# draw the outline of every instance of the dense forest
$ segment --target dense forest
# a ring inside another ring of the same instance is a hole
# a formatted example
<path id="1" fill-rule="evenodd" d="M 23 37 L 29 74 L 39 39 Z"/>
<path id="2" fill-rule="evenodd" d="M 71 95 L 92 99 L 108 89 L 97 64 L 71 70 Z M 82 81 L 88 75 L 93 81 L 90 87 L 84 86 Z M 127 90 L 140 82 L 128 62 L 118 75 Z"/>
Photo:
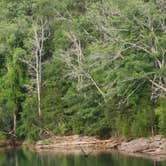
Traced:
<path id="1" fill-rule="evenodd" d="M 0 139 L 9 138 L 13 136 L 19 139 L 34 140 L 40 139 L 54 135 L 69 135 L 73 134 L 90 135 L 98 136 L 102 138 L 114 136 L 139 137 L 160 134 L 166 135 L 166 26 L 166 0 L 1 0 L 0 3 Z"/>

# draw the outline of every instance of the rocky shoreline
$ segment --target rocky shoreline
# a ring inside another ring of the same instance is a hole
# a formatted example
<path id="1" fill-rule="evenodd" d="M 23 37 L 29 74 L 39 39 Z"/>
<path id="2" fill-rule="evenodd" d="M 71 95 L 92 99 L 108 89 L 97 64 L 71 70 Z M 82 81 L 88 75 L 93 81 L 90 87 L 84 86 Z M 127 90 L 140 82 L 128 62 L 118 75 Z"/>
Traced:
<path id="1" fill-rule="evenodd" d="M 34 150 L 39 152 L 44 151 L 50 151 L 66 153 L 84 154 L 86 156 L 90 154 L 94 154 L 100 152 L 108 152 L 113 150 L 117 150 L 120 153 L 126 155 L 150 158 L 150 159 L 157 160 L 166 160 L 166 139 L 162 136 L 158 135 L 153 137 L 147 138 L 142 138 L 134 139 L 129 141 L 123 138 L 112 138 L 105 140 L 101 140 L 93 137 L 74 135 L 75 136 L 52 137 L 48 139 L 38 141 L 33 147 Z"/>
<path id="2" fill-rule="evenodd" d="M 166 160 L 166 138 L 160 135 L 157 135 L 153 137 L 145 138 L 132 139 L 128 140 L 124 138 L 118 138 L 116 137 L 105 140 L 101 140 L 97 138 L 93 137 L 85 136 L 74 135 L 72 136 L 56 136 L 46 139 L 38 141 L 34 144 L 27 147 L 30 149 L 38 152 L 42 152 L 47 151 L 47 152 L 61 154 L 61 153 L 66 154 L 71 154 L 78 155 L 82 154 L 86 156 L 93 154 L 96 154 L 105 152 L 118 153 L 127 156 L 141 157 L 150 159 L 158 161 Z M 22 146 L 22 142 L 14 140 L 10 140 L 6 141 L 0 141 L 0 150 L 6 149 L 17 148 Z"/>
<path id="3" fill-rule="evenodd" d="M 82 136 L 76 135 L 72 135 L 74 136 L 62 136 L 64 137 L 59 136 L 48 138 L 50 139 L 42 140 L 38 141 L 32 148 L 36 151 L 40 152 L 47 151 L 47 152 L 50 151 L 59 153 L 72 154 L 77 155 L 82 154 L 86 156 L 90 154 L 94 154 L 102 152 L 105 152 L 111 149 L 113 149 L 119 145 L 119 141 L 120 142 L 123 140 L 119 139 L 112 138 L 108 140 L 101 140 L 94 137 Z"/>
<path id="4" fill-rule="evenodd" d="M 83 136 L 75 135 L 73 136 L 53 137 L 51 138 L 39 141 L 35 144 L 35 148 L 40 149 L 57 149 L 55 148 L 64 149 L 70 149 L 80 147 L 92 147 L 98 149 L 108 149 L 115 148 L 121 141 L 120 139 L 116 139 L 112 138 L 108 140 L 101 140 L 94 137 Z"/>

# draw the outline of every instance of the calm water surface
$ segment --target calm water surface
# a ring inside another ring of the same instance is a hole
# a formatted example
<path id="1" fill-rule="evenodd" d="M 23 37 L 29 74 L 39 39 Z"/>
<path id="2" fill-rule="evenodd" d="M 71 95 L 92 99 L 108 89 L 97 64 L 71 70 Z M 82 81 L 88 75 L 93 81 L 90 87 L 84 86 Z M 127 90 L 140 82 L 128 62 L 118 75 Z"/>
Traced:
<path id="1" fill-rule="evenodd" d="M 71 155 L 63 155 L 57 154 L 43 153 L 39 154 L 34 152 L 20 150 L 17 150 L 13 151 L 5 151 L 7 152 L 1 151 L 0 154 L 0 166 L 166 166 L 166 162 L 155 162 L 153 161 L 140 158 L 127 157 L 116 154 L 108 154 L 108 153 L 97 155 L 92 155 L 88 157 L 81 156 L 75 155 L 77 156 Z"/>

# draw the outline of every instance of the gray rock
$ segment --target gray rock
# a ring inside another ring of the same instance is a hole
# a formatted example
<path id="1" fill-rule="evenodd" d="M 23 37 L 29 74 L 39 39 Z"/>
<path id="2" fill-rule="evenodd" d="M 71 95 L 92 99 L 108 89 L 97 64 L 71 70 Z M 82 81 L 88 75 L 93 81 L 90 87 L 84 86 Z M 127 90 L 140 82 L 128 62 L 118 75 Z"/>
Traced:
<path id="1" fill-rule="evenodd" d="M 136 139 L 126 143 L 122 143 L 118 148 L 119 150 L 131 153 L 141 152 L 149 148 L 149 139 L 143 138 L 139 138 L 141 139 Z"/>
<path id="2" fill-rule="evenodd" d="M 155 155 L 166 154 L 166 139 L 163 137 L 159 135 L 157 135 L 157 136 L 149 138 L 150 139 L 146 138 L 141 138 L 137 139 L 127 142 L 122 143 L 118 148 L 120 151 L 123 151 L 127 153 L 142 153 L 151 154 Z"/>

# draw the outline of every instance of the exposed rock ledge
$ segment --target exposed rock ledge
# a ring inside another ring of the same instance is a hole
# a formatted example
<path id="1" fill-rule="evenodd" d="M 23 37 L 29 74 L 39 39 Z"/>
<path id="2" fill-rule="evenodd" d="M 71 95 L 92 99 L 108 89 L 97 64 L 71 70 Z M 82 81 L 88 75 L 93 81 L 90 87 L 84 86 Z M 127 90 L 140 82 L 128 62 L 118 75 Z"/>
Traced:
<path id="1" fill-rule="evenodd" d="M 125 153 L 132 154 L 144 155 L 148 156 L 153 159 L 159 160 L 166 159 L 166 138 L 160 135 L 158 135 L 153 137 L 147 138 L 141 138 L 132 140 L 128 142 L 123 142 L 118 146 L 118 150 Z"/>
<path id="2" fill-rule="evenodd" d="M 45 140 L 39 141 L 37 142 L 33 148 L 37 150 L 37 151 L 41 151 L 45 150 L 48 151 L 53 150 L 59 152 L 73 152 L 79 153 L 90 154 L 91 152 L 102 151 L 109 151 L 112 149 L 116 149 L 124 154 L 132 155 L 142 157 L 140 156 L 146 157 L 153 158 L 151 159 L 159 160 L 166 159 L 166 139 L 162 136 L 158 135 L 153 137 L 147 138 L 142 138 L 136 139 L 129 141 L 124 140 L 126 139 L 118 138 L 113 138 L 106 140 L 100 140 L 96 138 L 92 137 L 75 135 L 74 136 L 54 137 Z"/>

